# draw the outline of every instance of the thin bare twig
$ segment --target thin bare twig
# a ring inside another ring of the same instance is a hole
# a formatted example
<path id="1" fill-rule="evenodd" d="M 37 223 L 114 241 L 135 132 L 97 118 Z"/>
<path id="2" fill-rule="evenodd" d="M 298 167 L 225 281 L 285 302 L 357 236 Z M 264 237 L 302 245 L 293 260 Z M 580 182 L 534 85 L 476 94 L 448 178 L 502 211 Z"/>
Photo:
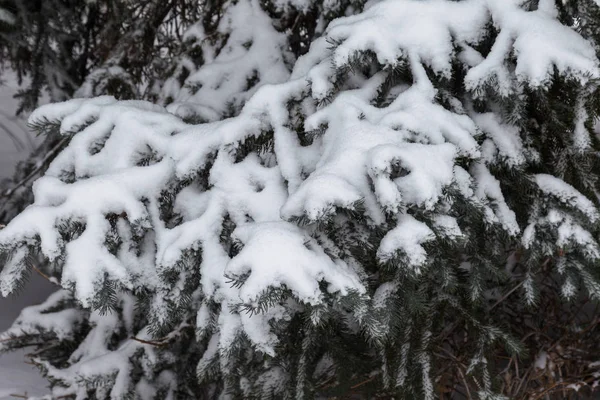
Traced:
<path id="1" fill-rule="evenodd" d="M 60 286 L 57 282 L 55 278 L 50 277 L 44 273 L 40 270 L 32 263 L 31 266 L 38 274 L 50 282 L 55 285 Z"/>
<path id="2" fill-rule="evenodd" d="M 3 343 L 12 341 L 20 339 L 20 337 L 14 337 L 12 338 L 0 339 L 0 343 Z"/>
<path id="3" fill-rule="evenodd" d="M 355 389 L 368 383 L 374 380 L 375 378 L 375 376 L 372 377 L 367 379 L 361 382 L 350 387 L 351 389 Z"/>
<path id="4" fill-rule="evenodd" d="M 524 284 L 525 280 L 522 280 L 521 282 L 514 287 L 501 298 L 495 303 L 491 306 L 489 310 L 491 311 L 493 309 L 505 300 L 514 292 L 520 287 Z"/>
<path id="5" fill-rule="evenodd" d="M 36 168 L 29 174 L 19 182 L 13 187 L 0 194 L 0 197 L 8 197 L 13 194 L 16 190 L 25 184 L 39 172 L 43 169 L 47 161 L 51 159 L 69 139 L 67 136 L 58 142 L 46 155 L 42 160 L 38 162 Z"/>
<path id="6" fill-rule="evenodd" d="M 158 347 L 162 347 L 166 345 L 166 343 L 151 341 L 146 340 L 135 337 L 131 337 L 132 340 L 145 344 L 146 344 Z"/>
<path id="7" fill-rule="evenodd" d="M 467 393 L 466 393 L 469 400 L 472 399 L 472 396 L 470 392 L 469 386 L 466 380 L 466 378 L 463 372 L 462 373 L 462 368 L 457 368 L 457 369 L 464 386 Z"/>

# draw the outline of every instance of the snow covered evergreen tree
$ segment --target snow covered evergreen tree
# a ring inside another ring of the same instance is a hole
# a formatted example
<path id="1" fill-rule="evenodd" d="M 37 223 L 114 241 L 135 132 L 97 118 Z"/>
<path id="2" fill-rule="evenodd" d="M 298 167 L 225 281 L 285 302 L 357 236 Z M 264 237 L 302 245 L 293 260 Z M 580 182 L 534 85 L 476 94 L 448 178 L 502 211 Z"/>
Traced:
<path id="1" fill-rule="evenodd" d="M 207 3 L 207 14 L 187 32 L 179 61 L 155 98 L 161 105 L 106 96 L 47 105 L 32 112 L 31 126 L 58 136 L 65 144 L 33 189 L 35 201 L 0 231 L 0 250 L 4 258 L 0 286 L 3 296 L 19 289 L 34 266 L 63 287 L 42 305 L 26 309 L 0 342 L 2 350 L 34 345 L 33 360 L 49 378 L 53 397 L 87 399 L 391 397 L 432 399 L 449 392 L 486 399 L 524 396 L 530 384 L 511 385 L 507 377 L 514 367 L 512 354 L 525 356 L 525 340 L 510 320 L 522 318 L 524 327 L 534 323 L 523 315 L 553 294 L 565 301 L 585 296 L 597 306 L 600 295 L 600 140 L 591 129 L 600 107 L 596 3 L 586 0 L 571 2 L 503 0 L 383 0 L 365 5 L 337 2 L 237 2 Z M 592 349 L 577 359 L 586 369 L 584 383 L 595 389 L 600 382 L 600 354 Z M 598 330 L 597 314 L 594 326 L 570 332 L 589 341 Z M 518 362 L 532 374 L 541 363 L 531 354 Z M 33 265 L 38 256 L 48 260 L 43 266 Z"/>

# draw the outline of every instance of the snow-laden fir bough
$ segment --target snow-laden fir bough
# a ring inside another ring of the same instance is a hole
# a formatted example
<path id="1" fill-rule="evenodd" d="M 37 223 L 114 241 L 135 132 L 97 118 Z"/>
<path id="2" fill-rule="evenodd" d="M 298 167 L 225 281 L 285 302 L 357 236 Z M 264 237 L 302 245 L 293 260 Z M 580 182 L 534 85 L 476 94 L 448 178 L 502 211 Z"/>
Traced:
<path id="1" fill-rule="evenodd" d="M 64 287 L 40 306 L 26 310 L 6 336 L 21 343 L 40 336 L 54 345 L 41 345 L 36 361 L 53 384 L 53 395 L 77 398 L 308 398 L 339 394 L 403 396 L 433 399 L 441 389 L 436 358 L 447 329 L 458 323 L 465 327 L 467 376 L 480 398 L 499 398 L 490 370 L 490 354 L 498 343 L 517 353 L 522 347 L 485 312 L 502 296 L 489 290 L 497 280 L 517 278 L 529 306 L 537 302 L 536 276 L 550 264 L 561 283 L 565 297 L 573 297 L 580 286 L 596 301 L 600 295 L 599 266 L 600 143 L 590 128 L 598 110 L 598 61 L 593 44 L 558 20 L 564 9 L 547 0 L 535 4 L 514 0 L 387 0 L 369 3 L 361 13 L 333 20 L 288 73 L 290 58 L 284 34 L 276 31 L 258 2 L 241 0 L 230 5 L 219 28 L 231 42 L 185 79 L 168 81 L 162 96 L 172 102 L 167 108 L 142 101 L 120 101 L 108 96 L 40 106 L 29 118 L 35 128 L 58 131 L 69 143 L 33 187 L 35 201 L 0 232 L 0 247 L 5 257 L 0 286 L 3 296 L 18 288 L 34 256 L 40 254 L 49 261 L 47 270 Z M 248 23 L 238 31 L 232 22 L 245 18 Z M 188 35 L 207 35 L 197 26 Z"/>

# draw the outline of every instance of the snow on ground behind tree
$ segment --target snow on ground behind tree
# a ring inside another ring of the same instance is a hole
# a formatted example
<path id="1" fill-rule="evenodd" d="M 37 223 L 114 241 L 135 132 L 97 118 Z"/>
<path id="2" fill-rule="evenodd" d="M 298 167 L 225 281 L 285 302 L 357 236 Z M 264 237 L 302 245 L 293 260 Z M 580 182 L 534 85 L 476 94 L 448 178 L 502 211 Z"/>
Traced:
<path id="1" fill-rule="evenodd" d="M 13 96 L 16 92 L 16 77 L 12 72 L 7 70 L 2 73 L 3 84 L 0 88 L 0 179 L 11 176 L 13 174 L 16 163 L 28 156 L 36 142 L 35 136 L 27 129 L 25 118 L 15 116 L 17 103 Z M 25 364 L 27 349 L 0 355 L 0 398 L 15 398 L 8 396 L 13 393 L 20 394 L 42 395 L 48 392 L 46 380 L 42 378 L 35 367 Z M 17 295 L 0 298 L 0 331 L 4 331 L 10 327 L 23 308 L 43 301 L 55 288 L 40 276 L 32 276 L 25 291 Z M 10 129 L 11 136 L 3 129 Z"/>

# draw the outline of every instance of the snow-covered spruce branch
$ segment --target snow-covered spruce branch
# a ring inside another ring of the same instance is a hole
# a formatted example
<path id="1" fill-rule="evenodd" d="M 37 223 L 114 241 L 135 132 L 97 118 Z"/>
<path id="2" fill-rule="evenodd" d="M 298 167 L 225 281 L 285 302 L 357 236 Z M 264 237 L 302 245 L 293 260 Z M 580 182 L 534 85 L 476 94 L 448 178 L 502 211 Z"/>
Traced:
<path id="1" fill-rule="evenodd" d="M 520 248 L 520 259 L 511 263 L 523 276 L 523 298 L 530 306 L 538 302 L 536 278 L 541 269 L 553 268 L 568 299 L 580 285 L 594 298 L 600 297 L 596 268 L 599 261 L 598 142 L 590 132 L 599 68 L 593 45 L 558 20 L 559 11 L 551 0 L 541 0 L 534 11 L 514 0 L 416 1 L 383 0 L 356 15 L 334 20 L 288 74 L 285 70 L 285 43 L 273 27 L 255 30 L 252 43 L 231 31 L 239 52 L 219 52 L 212 64 L 196 72 L 196 94 L 185 91 L 169 109 L 143 101 L 118 101 L 108 96 L 42 106 L 31 115 L 30 123 L 57 120 L 70 141 L 34 185 L 35 202 L 0 232 L 0 248 L 7 256 L 0 283 L 4 296 L 16 289 L 27 268 L 27 256 L 39 251 L 60 275 L 63 289 L 36 309 L 27 309 L 8 334 L 39 332 L 77 343 L 77 350 L 55 362 L 36 360 L 53 382 L 55 394 L 117 399 L 149 392 L 168 399 L 181 392 L 193 398 L 214 398 L 224 393 L 239 398 L 289 397 L 308 398 L 349 387 L 366 396 L 379 390 L 434 399 L 435 340 L 447 321 L 459 322 L 474 343 L 453 387 L 468 381 L 481 398 L 497 398 L 487 353 L 499 342 L 515 353 L 519 344 L 493 324 L 502 319 L 485 312 L 504 301 L 489 290 L 493 283 L 508 279 L 506 249 Z M 251 65 L 263 82 L 255 88 L 253 74 L 236 76 L 234 60 Z M 176 342 L 156 339 L 171 336 L 183 323 L 196 326 L 195 335 L 181 332 Z M 228 9 L 232 19 L 239 12 L 262 7 L 256 2 L 240 2 Z M 227 119 L 227 104 L 243 105 L 239 114 Z M 252 23 L 262 27 L 269 17 L 258 12 Z M 212 108 L 208 96 L 220 87 L 223 91 Z M 210 123 L 188 124 L 191 114 Z M 550 94 L 560 92 L 560 107 Z M 62 313 L 63 319 L 39 318 Z M 206 85 L 215 78 L 221 85 Z"/>

